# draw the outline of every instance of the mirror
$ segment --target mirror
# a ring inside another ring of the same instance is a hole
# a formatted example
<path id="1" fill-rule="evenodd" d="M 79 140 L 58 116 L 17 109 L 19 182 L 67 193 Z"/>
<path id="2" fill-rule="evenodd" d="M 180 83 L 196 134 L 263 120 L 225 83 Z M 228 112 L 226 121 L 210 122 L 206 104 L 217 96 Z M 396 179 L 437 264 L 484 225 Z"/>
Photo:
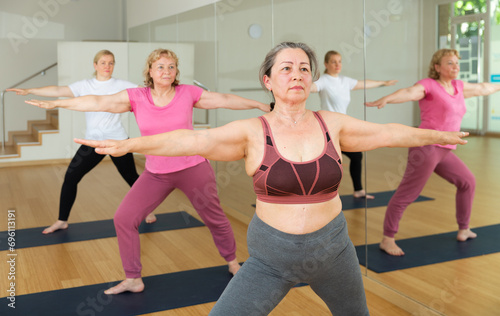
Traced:
<path id="1" fill-rule="evenodd" d="M 293 0 L 259 0 L 257 1 L 221 1 L 215 6 L 219 9 L 217 17 L 218 59 L 218 80 L 220 92 L 235 94 L 267 103 L 271 101 L 271 96 L 260 87 L 258 75 L 259 67 L 268 51 L 275 45 L 283 41 L 303 41 L 313 47 L 318 55 L 320 73 L 324 70 L 323 57 L 327 51 L 338 47 L 339 42 L 348 45 L 356 45 L 353 41 L 358 31 L 362 33 L 362 5 L 358 3 L 343 4 L 349 12 L 357 12 L 349 17 L 337 9 L 338 3 L 334 1 L 316 0 L 308 2 Z M 217 169 L 221 202 L 227 208 L 235 210 L 236 217 L 248 224 L 255 211 L 254 207 L 255 197 L 252 187 L 252 179 L 245 174 L 242 162 L 217 162 Z M 365 220 L 364 209 L 345 212 L 354 244 L 362 246 L 365 242 Z M 217 124 L 224 124 L 235 119 L 262 115 L 257 111 L 237 111 L 217 110 Z M 363 79 L 363 45 L 361 41 L 351 57 L 352 62 L 349 72 L 354 78 Z M 308 101 L 308 109 L 320 110 L 319 95 L 313 94 Z M 349 179 L 341 183 L 341 192 L 345 194 L 352 193 L 352 185 Z M 363 106 L 352 107 L 352 113 L 362 120 L 364 115 Z M 325 12 L 332 12 L 328 19 L 317 21 L 318 7 Z M 340 27 L 338 25 L 352 25 L 353 22 L 360 25 L 357 30 Z M 356 100 L 362 100 L 362 92 L 358 92 Z M 258 37 L 251 31 L 255 28 L 259 30 Z M 357 101 L 358 105 L 363 104 Z"/>
<path id="2" fill-rule="evenodd" d="M 498 259 L 498 255 L 478 256 L 456 260 L 450 254 L 459 248 L 462 255 L 468 254 L 474 244 L 477 248 L 489 238 L 483 228 L 499 222 L 500 216 L 492 212 L 486 201 L 494 203 L 488 195 L 489 188 L 498 187 L 491 177 L 485 177 L 488 171 L 498 169 L 489 162 L 492 143 L 497 143 L 498 139 L 481 136 L 496 131 L 494 100 L 498 100 L 498 93 L 490 97 L 465 99 L 467 111 L 462 121 L 461 129 L 472 133 L 467 146 L 458 146 L 454 152 L 468 167 L 476 177 L 476 187 L 470 226 L 479 235 L 475 241 L 456 242 L 455 196 L 456 188 L 435 173 L 430 177 L 420 195 L 434 200 L 411 203 L 406 209 L 395 240 L 419 240 L 421 253 L 430 254 L 438 243 L 444 244 L 442 253 L 424 256 L 426 260 L 441 256 L 448 259 L 430 264 L 423 264 L 410 268 L 378 273 L 368 268 L 368 278 L 381 283 L 413 299 L 423 306 L 416 308 L 416 315 L 446 315 L 495 314 L 491 306 L 498 306 L 498 300 L 489 298 L 489 290 L 481 290 L 485 283 L 497 288 L 500 284 L 496 276 L 485 277 L 483 265 Z M 498 1 L 366 1 L 365 20 L 367 35 L 367 79 L 376 74 L 399 80 L 395 87 L 366 91 L 368 100 L 375 100 L 398 89 L 411 86 L 419 80 L 427 77 L 428 66 L 434 52 L 441 48 L 456 48 L 461 56 L 459 79 L 470 83 L 494 81 L 493 74 L 498 73 L 498 38 Z M 408 153 L 406 149 L 393 148 L 376 150 L 367 154 L 367 168 L 368 188 L 376 192 L 396 189 L 405 171 Z M 420 125 L 420 111 L 417 103 L 405 103 L 388 105 L 382 109 L 367 109 L 367 120 L 374 122 L 396 122 L 412 126 Z M 368 244 L 380 243 L 386 207 L 368 209 Z M 376 260 L 368 253 L 368 267 Z M 416 249 L 406 249 L 406 256 Z M 489 306 L 479 312 L 483 304 Z M 386 259 L 395 264 L 397 260 Z M 487 22 L 490 15 L 491 25 Z"/>
<path id="3" fill-rule="evenodd" d="M 399 80 L 395 86 L 353 91 L 347 114 L 360 119 L 378 123 L 398 123 L 418 127 L 420 113 L 417 105 L 410 103 L 389 106 L 381 110 L 363 107 L 364 101 L 373 101 L 398 89 L 411 86 L 427 75 L 428 64 L 434 51 L 451 43 L 450 17 L 453 9 L 449 0 L 423 1 L 388 0 L 355 1 L 325 0 L 272 0 L 238 1 L 223 0 L 209 5 L 129 29 L 129 41 L 192 43 L 195 49 L 194 78 L 212 91 L 235 94 L 268 103 L 271 97 L 261 89 L 258 78 L 258 69 L 266 53 L 276 44 L 285 40 L 305 42 L 315 49 L 322 72 L 324 54 L 329 50 L 338 50 L 342 55 L 343 75 L 360 80 Z M 397 298 L 392 302 L 419 315 L 438 315 L 443 314 L 466 315 L 477 308 L 477 301 L 485 300 L 485 295 L 473 290 L 493 281 L 484 275 L 484 259 L 477 257 L 470 259 L 451 261 L 408 269 L 379 273 L 363 268 L 366 279 L 392 291 L 387 296 L 412 299 L 397 303 Z M 434 200 L 412 203 L 405 213 L 396 239 L 405 239 L 457 231 L 454 216 L 454 187 L 434 174 L 420 195 Z M 245 173 L 242 162 L 223 163 L 218 161 L 215 165 L 221 203 L 228 214 L 247 224 L 253 215 L 255 198 L 251 180 Z M 391 192 L 397 188 L 405 170 L 408 149 L 388 148 L 365 153 L 363 168 L 363 183 L 368 192 Z M 345 211 L 350 235 L 354 245 L 375 244 L 381 241 L 386 202 L 383 206 Z M 493 198 L 499 188 L 492 178 L 478 180 L 471 228 L 500 223 L 500 214 L 482 215 L 494 203 Z M 496 172 L 492 161 L 485 158 L 484 163 L 477 163 L 477 156 L 487 157 L 488 144 L 498 144 L 498 140 L 475 136 L 470 138 L 469 145 L 459 147 L 456 153 L 476 175 Z M 480 134 L 500 131 L 498 115 L 500 93 L 487 99 L 483 106 L 476 105 L 473 121 L 477 123 L 470 130 Z M 195 114 L 195 123 L 219 126 L 233 120 L 260 115 L 259 111 L 214 110 Z M 492 75 L 500 73 L 499 40 L 486 41 L 491 57 L 482 64 L 489 67 Z M 345 176 L 340 188 L 340 195 L 351 195 L 353 190 L 347 166 L 349 160 L 344 156 Z M 307 103 L 310 110 L 318 110 L 320 102 L 318 95 L 311 95 Z M 500 39 L 499 26 L 495 24 L 491 29 L 490 39 Z M 491 0 L 491 11 L 498 7 L 498 0 Z M 180 60 L 180 71 L 185 66 Z M 493 286 L 499 287 L 498 280 Z"/>

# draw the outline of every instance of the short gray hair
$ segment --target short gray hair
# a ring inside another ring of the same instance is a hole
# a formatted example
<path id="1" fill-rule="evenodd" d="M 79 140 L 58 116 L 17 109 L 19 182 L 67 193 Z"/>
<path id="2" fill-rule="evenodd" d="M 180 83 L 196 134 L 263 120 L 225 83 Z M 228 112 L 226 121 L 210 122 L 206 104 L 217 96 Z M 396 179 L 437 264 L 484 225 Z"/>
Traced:
<path id="1" fill-rule="evenodd" d="M 262 88 L 266 89 L 263 79 L 264 75 L 271 76 L 271 69 L 275 63 L 275 60 L 278 53 L 285 49 L 291 48 L 292 49 L 301 49 L 305 52 L 309 59 L 311 70 L 312 77 L 313 81 L 317 80 L 319 76 L 317 59 L 315 53 L 309 46 L 304 43 L 296 42 L 282 42 L 269 51 L 264 60 L 260 68 L 259 74 L 259 78 Z"/>

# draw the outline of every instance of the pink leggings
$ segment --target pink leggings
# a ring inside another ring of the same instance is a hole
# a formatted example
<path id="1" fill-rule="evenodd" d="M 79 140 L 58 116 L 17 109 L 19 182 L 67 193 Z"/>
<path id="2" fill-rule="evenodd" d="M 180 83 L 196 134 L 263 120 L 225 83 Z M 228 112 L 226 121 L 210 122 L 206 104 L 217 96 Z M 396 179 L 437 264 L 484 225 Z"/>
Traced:
<path id="1" fill-rule="evenodd" d="M 227 261 L 235 260 L 236 245 L 233 232 L 229 221 L 221 208 L 217 192 L 214 171 L 207 160 L 197 165 L 177 172 L 165 174 L 155 174 L 145 170 L 134 184 L 121 203 L 114 217 L 114 223 L 117 235 L 122 264 L 127 278 L 140 278 L 142 267 L 140 260 L 140 240 L 138 228 L 147 215 L 153 211 L 175 188 L 179 188 L 188 198 L 210 231 L 221 256 Z"/>
<path id="2" fill-rule="evenodd" d="M 384 235 L 393 238 L 397 232 L 399 227 L 399 223 L 406 208 L 411 203 L 418 197 L 430 176 L 434 172 L 457 187 L 456 198 L 456 217 L 459 229 L 467 229 L 469 225 L 475 189 L 475 177 L 465 164 L 449 149 L 444 148 L 432 145 L 427 146 L 411 148 L 409 150 L 407 167 L 403 178 L 400 184 L 388 205 L 385 216 L 384 225 Z"/>

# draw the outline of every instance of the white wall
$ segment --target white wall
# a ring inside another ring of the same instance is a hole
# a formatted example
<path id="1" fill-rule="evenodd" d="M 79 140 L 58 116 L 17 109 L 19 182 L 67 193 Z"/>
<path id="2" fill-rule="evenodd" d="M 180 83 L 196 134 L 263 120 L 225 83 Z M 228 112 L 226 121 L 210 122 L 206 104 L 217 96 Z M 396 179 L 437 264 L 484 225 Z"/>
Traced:
<path id="1" fill-rule="evenodd" d="M 183 1 L 175 0 L 127 0 L 127 24 L 129 28 L 151 22 L 159 19 L 177 14 L 220 1 L 218 0 L 181 0 Z"/>
<path id="2" fill-rule="evenodd" d="M 108 40 L 115 41 L 122 41 L 126 36 L 123 32 L 123 0 L 26 0 L 20 1 L 0 0 L 0 50 L 1 54 L 0 63 L 0 89 L 3 90 L 14 85 L 41 70 L 57 62 L 57 42 L 62 41 Z M 23 98 L 7 93 L 5 97 L 5 115 L 7 130 L 26 130 L 26 119 L 45 119 L 45 111 L 23 104 Z M 57 84 L 57 68 L 47 71 L 47 76 L 40 76 L 23 84 L 21 87 L 33 87 Z"/>
<path id="3" fill-rule="evenodd" d="M 357 1 L 292 0 L 276 1 L 272 9 L 268 1 L 260 0 L 250 3 L 244 2 L 224 14 L 223 19 L 218 19 L 218 72 L 219 92 L 230 92 L 235 88 L 259 88 L 258 69 L 266 54 L 273 45 L 283 41 L 303 41 L 316 50 L 321 72 L 324 70 L 323 62 L 324 54 L 329 50 L 338 50 L 343 56 L 343 74 L 362 81 L 364 74 L 363 45 L 363 10 L 362 3 Z M 367 90 L 368 101 L 377 99 L 398 89 L 412 85 L 420 79 L 420 57 L 421 1 L 413 0 L 369 0 L 366 9 L 366 21 L 369 28 L 367 43 L 366 73 L 368 79 L 379 80 L 399 79 L 397 86 Z M 415 125 L 414 103 L 392 106 L 383 110 L 367 109 L 367 120 L 380 123 L 397 122 L 407 125 Z M 364 118 L 364 91 L 356 91 L 352 94 L 352 101 L 347 113 L 360 119 Z M 241 117 L 246 114 L 232 111 L 219 111 L 219 122 L 224 123 Z M 261 24 L 264 33 L 258 40 L 248 37 L 248 27 L 254 23 Z M 264 92 L 237 92 L 242 96 L 268 102 L 269 98 Z M 312 94 L 307 106 L 312 109 L 319 109 L 319 97 Z M 270 11 L 274 9 L 274 20 Z"/>
<path id="4" fill-rule="evenodd" d="M 49 65 L 57 61 L 57 41 L 105 40 L 110 41 L 124 40 L 126 36 L 122 31 L 123 18 L 122 13 L 123 9 L 122 0 L 26 0 L 20 1 L 0 0 L 0 50 L 3 56 L 0 60 L 1 74 L 9 74 L 0 76 L 0 88 L 4 89 L 18 82 Z"/>

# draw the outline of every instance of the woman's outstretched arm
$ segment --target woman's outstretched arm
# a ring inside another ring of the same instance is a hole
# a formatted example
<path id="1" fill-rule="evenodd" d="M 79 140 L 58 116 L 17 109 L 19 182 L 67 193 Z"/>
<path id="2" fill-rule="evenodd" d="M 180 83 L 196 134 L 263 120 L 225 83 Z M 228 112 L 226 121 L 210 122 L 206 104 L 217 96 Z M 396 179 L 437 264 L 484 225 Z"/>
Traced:
<path id="1" fill-rule="evenodd" d="M 479 96 L 486 96 L 497 92 L 500 91 L 500 84 L 495 84 L 486 82 L 480 83 L 470 83 L 464 82 L 464 98 L 467 98 Z"/>
<path id="2" fill-rule="evenodd" d="M 130 111 L 131 108 L 127 90 L 124 90 L 120 92 L 112 95 L 88 95 L 69 99 L 47 100 L 26 100 L 25 103 L 47 109 L 62 108 L 70 110 L 89 112 L 99 112 L 122 113 Z"/>
<path id="3" fill-rule="evenodd" d="M 402 103 L 410 101 L 417 101 L 425 97 L 425 89 L 422 85 L 417 83 L 413 86 L 406 88 L 400 89 L 391 94 L 383 97 L 375 101 L 366 103 L 366 106 L 373 107 L 378 107 L 379 109 L 383 108 L 387 104 L 398 103 Z"/>
<path id="4" fill-rule="evenodd" d="M 329 128 L 333 130 L 337 127 L 340 147 L 342 151 L 353 152 L 358 152 L 371 150 L 382 147 L 416 147 L 433 144 L 448 145 L 454 145 L 459 144 L 463 145 L 467 143 L 463 138 L 470 134 L 466 132 L 450 132 L 416 128 L 394 123 L 384 124 L 379 124 L 356 119 L 346 115 L 325 111 L 321 111 L 322 116 L 325 118 Z"/>
<path id="5" fill-rule="evenodd" d="M 199 130 L 194 130 L 181 129 L 165 133 L 155 135 L 132 138 L 125 140 L 109 140 L 99 141 L 80 139 L 75 139 L 75 142 L 81 144 L 96 148 L 96 152 L 100 154 L 108 154 L 114 156 L 121 156 L 130 152 L 134 152 L 148 155 L 165 156 L 186 156 L 199 155 L 211 160 L 228 161 L 240 160 L 246 156 L 248 140 L 248 134 L 254 124 L 249 123 L 251 119 L 231 122 L 223 126 L 211 129 Z"/>
<path id="6" fill-rule="evenodd" d="M 6 91 L 14 92 L 18 95 L 26 95 L 31 94 L 39 96 L 48 97 L 75 97 L 71 89 L 67 86 L 44 86 L 46 87 L 32 88 L 27 88 L 25 89 L 21 88 L 17 88 L 7 89 Z"/>
<path id="7" fill-rule="evenodd" d="M 198 108 L 206 109 L 210 109 L 223 108 L 236 110 L 259 109 L 265 112 L 270 112 L 270 105 L 257 101 L 249 99 L 244 98 L 237 95 L 231 94 L 221 93 L 215 92 L 203 91 L 199 100 L 194 106 Z"/>
<path id="8" fill-rule="evenodd" d="M 396 84 L 398 80 L 389 80 L 385 81 L 377 80 L 358 80 L 357 84 L 356 84 L 352 90 L 356 90 L 365 88 L 368 89 L 380 87 L 385 86 L 391 86 Z"/>

